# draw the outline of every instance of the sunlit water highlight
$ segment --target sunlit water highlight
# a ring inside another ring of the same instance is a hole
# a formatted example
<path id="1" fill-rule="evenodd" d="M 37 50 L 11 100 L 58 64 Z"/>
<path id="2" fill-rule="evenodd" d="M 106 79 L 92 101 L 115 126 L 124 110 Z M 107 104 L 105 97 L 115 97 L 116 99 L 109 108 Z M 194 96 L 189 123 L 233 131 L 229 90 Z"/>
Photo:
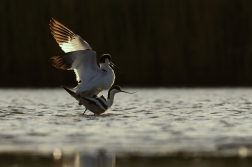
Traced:
<path id="1" fill-rule="evenodd" d="M 0 89 L 0 152 L 17 152 L 21 151 L 50 152 L 57 149 L 63 152 L 71 153 L 78 152 L 94 152 L 102 149 L 114 153 L 149 153 L 168 154 L 178 152 L 203 152 L 231 154 L 235 154 L 246 155 L 251 154 L 252 144 L 252 89 L 239 88 L 205 89 L 168 89 L 161 88 L 157 89 L 124 89 L 127 91 L 137 91 L 137 93 L 132 95 L 120 93 L 116 94 L 113 106 L 105 114 L 98 116 L 94 116 L 89 110 L 83 116 L 84 107 L 79 105 L 70 95 L 62 89 Z"/>

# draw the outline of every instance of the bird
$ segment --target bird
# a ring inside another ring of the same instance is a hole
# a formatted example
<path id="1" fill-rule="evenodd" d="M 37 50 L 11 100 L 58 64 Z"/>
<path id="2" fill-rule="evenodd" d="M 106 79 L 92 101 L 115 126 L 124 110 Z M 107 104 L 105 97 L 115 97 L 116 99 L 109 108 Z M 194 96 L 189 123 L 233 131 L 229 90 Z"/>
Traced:
<path id="1" fill-rule="evenodd" d="M 51 57 L 52 65 L 57 68 L 65 70 L 74 70 L 76 75 L 76 79 L 78 83 L 77 86 L 72 89 L 75 93 L 84 97 L 95 97 L 104 90 L 108 90 L 113 84 L 115 80 L 115 73 L 112 67 L 116 66 L 112 63 L 112 59 L 110 54 L 104 54 L 100 57 L 99 62 L 99 67 L 97 63 L 96 52 L 92 50 L 91 46 L 84 40 L 80 36 L 76 34 L 58 21 L 53 18 L 50 21 L 50 26 L 51 32 L 54 38 L 61 48 L 66 54 Z"/>
<path id="2" fill-rule="evenodd" d="M 77 95 L 74 91 L 71 90 L 66 87 L 62 86 L 68 93 L 78 101 L 80 105 L 84 105 L 86 108 L 83 114 L 88 110 L 94 113 L 94 115 L 99 115 L 103 113 L 109 109 L 112 105 L 114 101 L 114 97 L 116 93 L 122 92 L 130 94 L 136 93 L 134 92 L 130 93 L 130 92 L 123 91 L 120 86 L 116 85 L 114 85 L 109 89 L 107 99 L 102 95 L 103 96 L 97 97 L 99 96 L 93 97 L 82 97 L 81 95 Z"/>

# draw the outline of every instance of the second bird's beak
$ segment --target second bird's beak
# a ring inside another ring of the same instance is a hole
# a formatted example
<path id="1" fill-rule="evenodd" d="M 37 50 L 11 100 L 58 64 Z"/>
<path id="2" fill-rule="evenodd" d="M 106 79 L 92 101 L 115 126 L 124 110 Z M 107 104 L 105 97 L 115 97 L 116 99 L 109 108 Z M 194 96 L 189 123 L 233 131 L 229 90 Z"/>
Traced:
<path id="1" fill-rule="evenodd" d="M 133 94 L 137 92 L 131 92 L 121 91 L 120 92 L 128 93 L 129 94 Z"/>

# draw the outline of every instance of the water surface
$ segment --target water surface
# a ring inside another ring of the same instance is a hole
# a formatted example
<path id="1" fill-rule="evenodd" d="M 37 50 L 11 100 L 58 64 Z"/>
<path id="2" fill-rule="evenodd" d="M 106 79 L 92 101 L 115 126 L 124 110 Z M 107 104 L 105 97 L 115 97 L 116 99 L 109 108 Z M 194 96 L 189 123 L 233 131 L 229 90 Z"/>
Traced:
<path id="1" fill-rule="evenodd" d="M 170 155 L 178 153 L 200 154 L 223 155 L 234 155 L 247 156 L 251 155 L 252 145 L 252 135 L 251 131 L 252 127 L 252 89 L 246 88 L 227 88 L 205 89 L 201 88 L 193 89 L 168 89 L 164 88 L 150 89 L 131 89 L 129 88 L 125 91 L 137 91 L 137 93 L 132 95 L 120 93 L 116 94 L 113 106 L 105 113 L 99 116 L 94 116 L 89 110 L 83 116 L 84 107 L 78 105 L 78 102 L 62 89 L 0 89 L 0 152 L 52 152 L 56 149 L 60 149 L 64 153 L 93 153 L 102 150 L 115 154 L 133 154 Z"/>

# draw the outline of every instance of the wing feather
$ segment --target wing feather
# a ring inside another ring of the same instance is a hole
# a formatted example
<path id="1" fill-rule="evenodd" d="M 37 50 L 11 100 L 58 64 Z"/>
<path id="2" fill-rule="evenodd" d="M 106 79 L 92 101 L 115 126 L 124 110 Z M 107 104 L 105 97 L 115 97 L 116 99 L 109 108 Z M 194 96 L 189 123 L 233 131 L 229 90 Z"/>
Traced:
<path id="1" fill-rule="evenodd" d="M 90 103 L 92 103 L 98 105 L 101 109 L 106 110 L 108 107 L 106 103 L 102 102 L 99 98 L 95 98 L 83 97 L 85 99 Z"/>
<path id="2" fill-rule="evenodd" d="M 102 74 L 102 70 L 98 67 L 96 60 L 96 52 L 91 50 L 79 50 L 81 51 L 70 52 L 63 55 L 57 56 L 55 56 L 51 58 L 52 62 L 52 65 L 56 67 L 57 68 L 65 70 L 74 70 L 74 71 L 76 75 L 76 79 L 79 83 L 81 81 L 82 85 L 86 83 L 96 76 Z"/>
<path id="3" fill-rule="evenodd" d="M 67 53 L 76 51 L 81 50 L 88 50 L 86 49 L 92 50 L 92 49 L 89 44 L 78 35 L 73 32 L 65 26 L 56 20 L 52 18 L 50 21 L 50 26 L 51 32 L 54 38 L 64 52 Z"/>

